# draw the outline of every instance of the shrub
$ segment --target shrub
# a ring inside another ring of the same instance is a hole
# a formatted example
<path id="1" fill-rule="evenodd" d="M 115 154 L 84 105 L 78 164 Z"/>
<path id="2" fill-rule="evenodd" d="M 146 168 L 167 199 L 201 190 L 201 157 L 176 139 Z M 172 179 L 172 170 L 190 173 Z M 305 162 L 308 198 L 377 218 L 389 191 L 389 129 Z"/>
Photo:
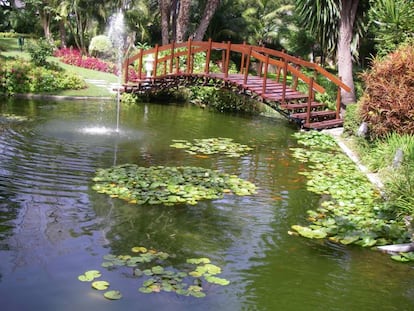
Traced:
<path id="1" fill-rule="evenodd" d="M 370 138 L 383 137 L 388 133 L 395 132 L 401 134 L 414 134 L 414 45 L 403 45 L 393 53 L 390 54 L 383 59 L 377 58 L 373 61 L 372 69 L 362 75 L 366 86 L 365 93 L 361 100 L 361 113 L 362 119 L 368 123 L 370 131 Z"/>
<path id="2" fill-rule="evenodd" d="M 89 52 L 92 56 L 101 57 L 106 57 L 110 56 L 112 48 L 112 44 L 109 38 L 105 35 L 99 35 L 94 37 L 93 37 L 90 43 L 89 48 Z"/>
<path id="3" fill-rule="evenodd" d="M 360 107 L 356 104 L 350 104 L 346 106 L 346 111 L 344 119 L 344 132 L 350 135 L 356 135 L 362 120 L 361 119 L 360 113 L 358 107 Z"/>
<path id="4" fill-rule="evenodd" d="M 36 93 L 50 92 L 59 90 L 84 88 L 86 85 L 82 78 L 72 74 L 43 67 L 38 67 L 32 63 L 27 62 L 20 59 L 14 59 L 10 58 L 6 60 L 0 58 L 0 94 L 12 95 L 18 93 L 27 93 L 31 92 Z"/>
<path id="5" fill-rule="evenodd" d="M 32 61 L 35 65 L 39 66 L 43 66 L 47 64 L 47 57 L 52 55 L 53 53 L 54 47 L 51 43 L 44 39 L 40 39 L 35 42 L 30 40 L 27 46 L 27 50 L 30 55 Z"/>

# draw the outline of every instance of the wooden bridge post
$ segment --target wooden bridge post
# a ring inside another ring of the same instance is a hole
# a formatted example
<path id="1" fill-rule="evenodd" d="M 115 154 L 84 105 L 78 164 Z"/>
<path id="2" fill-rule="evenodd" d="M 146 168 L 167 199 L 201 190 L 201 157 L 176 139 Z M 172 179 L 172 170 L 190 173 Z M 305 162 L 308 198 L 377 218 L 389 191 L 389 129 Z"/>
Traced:
<path id="1" fill-rule="evenodd" d="M 191 73 L 191 64 L 192 60 L 191 59 L 191 46 L 192 44 L 191 39 L 188 39 L 187 46 L 187 68 L 186 73 L 189 74 Z"/>
<path id="2" fill-rule="evenodd" d="M 225 71 L 225 67 L 226 53 L 225 55 L 226 51 L 224 50 L 222 50 L 222 55 L 221 66 L 221 70 L 223 74 Z M 224 44 L 225 42 L 223 41 L 222 43 Z"/>
<path id="3" fill-rule="evenodd" d="M 128 62 L 128 58 L 125 60 L 124 61 L 122 66 L 123 70 L 123 84 L 127 84 L 128 80 L 128 70 L 129 66 Z"/>
<path id="4" fill-rule="evenodd" d="M 246 85 L 247 83 L 248 76 L 249 70 L 248 70 L 250 66 L 250 60 L 252 51 L 252 47 L 250 44 L 249 49 L 249 51 L 247 56 L 246 65 L 246 69 L 244 75 L 244 79 L 243 84 Z"/>
<path id="5" fill-rule="evenodd" d="M 284 63 L 283 74 L 282 95 L 281 104 L 283 105 L 285 104 L 286 92 L 287 75 L 287 71 L 288 67 L 287 59 L 288 58 L 284 57 Z"/>
<path id="6" fill-rule="evenodd" d="M 232 42 L 228 41 L 227 46 L 226 52 L 225 69 L 225 78 L 228 78 L 229 65 L 230 59 L 231 43 Z"/>
<path id="7" fill-rule="evenodd" d="M 209 38 L 208 43 L 207 53 L 206 56 L 206 60 L 204 72 L 205 74 L 209 74 L 209 67 L 211 55 L 212 44 L 212 40 L 213 39 Z"/>
<path id="8" fill-rule="evenodd" d="M 334 118 L 339 119 L 342 117 L 340 117 L 341 103 L 341 88 L 338 84 L 337 91 L 336 108 L 336 117 Z M 342 78 L 340 77 L 339 78 L 342 82 Z"/>
<path id="9" fill-rule="evenodd" d="M 313 84 L 314 80 L 313 77 L 311 77 L 309 83 L 308 97 L 307 104 L 306 125 L 310 123 L 311 111 L 311 105 L 314 99 Z"/>
<path id="10" fill-rule="evenodd" d="M 139 80 L 143 79 L 142 78 L 143 61 L 143 49 L 140 49 L 139 52 L 139 64 L 138 68 L 139 76 Z"/>
<path id="11" fill-rule="evenodd" d="M 267 79 L 268 69 L 269 61 L 269 57 L 270 57 L 268 53 L 266 56 L 266 58 L 264 72 L 263 79 L 262 94 L 264 95 L 266 93 Z"/>
<path id="12" fill-rule="evenodd" d="M 169 73 L 172 74 L 173 72 L 174 55 L 175 46 L 175 42 L 174 40 L 171 44 L 170 62 Z"/>
<path id="13" fill-rule="evenodd" d="M 154 66 L 153 70 L 152 77 L 156 77 L 157 75 L 158 59 L 159 46 L 157 43 L 155 46 Z"/>
<path id="14" fill-rule="evenodd" d="M 246 55 L 244 51 L 245 51 L 246 42 L 244 40 L 243 45 L 241 57 L 240 72 L 240 74 L 244 74 L 245 68 L 244 69 L 245 59 Z"/>

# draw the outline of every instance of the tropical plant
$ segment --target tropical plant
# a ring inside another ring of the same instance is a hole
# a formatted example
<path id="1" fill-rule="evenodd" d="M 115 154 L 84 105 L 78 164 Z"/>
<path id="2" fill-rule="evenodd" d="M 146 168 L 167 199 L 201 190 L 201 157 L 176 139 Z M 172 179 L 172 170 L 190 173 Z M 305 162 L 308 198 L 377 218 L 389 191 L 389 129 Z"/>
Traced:
<path id="1" fill-rule="evenodd" d="M 258 1 L 246 0 L 240 1 L 245 8 L 245 10 L 241 13 L 246 22 L 248 33 L 249 33 L 248 42 L 255 45 L 264 45 L 264 44 L 272 46 L 281 47 L 282 34 L 287 24 L 292 25 L 292 23 L 286 23 L 287 17 L 291 16 L 294 8 L 290 1 L 276 0 L 262 0 Z"/>
<path id="2" fill-rule="evenodd" d="M 342 101 L 345 104 L 356 102 L 353 74 L 352 52 L 356 53 L 359 40 L 363 33 L 365 21 L 365 17 L 369 4 L 368 0 L 319 0 L 315 1 L 311 0 L 296 0 L 297 12 L 301 17 L 304 24 L 311 32 L 315 34 L 319 44 L 324 52 L 332 57 L 336 55 L 338 66 L 338 72 L 344 83 L 351 87 L 351 92 L 341 91 Z"/>
<path id="3" fill-rule="evenodd" d="M 367 122 L 369 126 L 370 134 L 371 138 L 383 137 L 389 133 L 394 132 L 401 134 L 414 134 L 414 99 L 413 95 L 414 75 L 414 44 L 404 44 L 395 51 L 383 58 L 378 57 L 373 60 L 373 64 L 371 70 L 365 72 L 362 76 L 366 86 L 365 93 L 361 100 L 361 113 L 363 120 Z"/>
<path id="4" fill-rule="evenodd" d="M 102 56 L 109 56 L 111 52 L 112 48 L 112 44 L 108 36 L 104 35 L 99 35 L 94 37 L 93 37 L 90 43 L 89 48 L 89 53 L 93 56 L 97 56 L 95 57 Z"/>
<path id="5" fill-rule="evenodd" d="M 371 32 L 375 35 L 376 47 L 380 55 L 385 55 L 396 49 L 399 44 L 409 39 L 414 37 L 414 25 L 412 22 L 414 19 L 414 1 L 398 0 L 377 0 L 375 1 L 371 1 L 371 8 L 369 12 L 369 16 L 371 21 Z"/>
<path id="6" fill-rule="evenodd" d="M 42 38 L 36 41 L 30 41 L 27 45 L 27 49 L 30 55 L 32 61 L 35 65 L 40 66 L 45 66 L 47 63 L 47 57 L 52 55 L 53 54 L 54 46 L 47 40 Z"/>

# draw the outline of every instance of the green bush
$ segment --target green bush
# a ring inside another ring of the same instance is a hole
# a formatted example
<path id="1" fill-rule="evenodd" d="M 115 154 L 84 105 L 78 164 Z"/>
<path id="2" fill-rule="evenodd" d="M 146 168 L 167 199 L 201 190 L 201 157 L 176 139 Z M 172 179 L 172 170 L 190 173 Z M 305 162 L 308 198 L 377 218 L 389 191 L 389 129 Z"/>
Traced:
<path id="1" fill-rule="evenodd" d="M 350 135 L 356 135 L 360 125 L 362 122 L 359 111 L 358 106 L 358 104 L 349 104 L 348 106 L 347 104 L 344 120 L 344 132 Z"/>
<path id="2" fill-rule="evenodd" d="M 0 94 L 11 95 L 18 93 L 42 93 L 68 89 L 77 89 L 84 88 L 86 85 L 82 78 L 72 74 L 43 67 L 38 67 L 32 63 L 20 59 L 4 58 L 0 58 Z"/>
<path id="3" fill-rule="evenodd" d="M 205 106 L 221 112 L 241 112 L 251 114 L 259 114 L 261 111 L 260 106 L 258 102 L 249 98 L 245 96 L 241 96 L 232 92 L 228 90 L 222 89 L 217 89 L 213 87 L 191 87 L 191 93 L 190 100 L 195 103 L 201 106 Z"/>
<path id="4" fill-rule="evenodd" d="M 111 55 L 112 49 L 112 44 L 109 38 L 105 35 L 99 35 L 94 37 L 93 37 L 90 43 L 89 48 L 89 52 L 91 56 L 98 57 L 107 57 Z"/>
<path id="5" fill-rule="evenodd" d="M 383 137 L 389 133 L 395 132 L 401 134 L 414 134 L 414 94 L 413 90 L 414 84 L 414 45 L 403 45 L 399 49 L 383 58 L 376 58 L 373 62 L 372 69 L 362 75 L 365 82 L 365 93 L 361 100 L 361 113 L 362 119 L 368 123 L 371 138 Z"/>
<path id="6" fill-rule="evenodd" d="M 30 41 L 27 45 L 27 50 L 30 55 L 32 61 L 35 65 L 40 66 L 45 66 L 47 63 L 47 57 L 52 55 L 53 54 L 54 46 L 49 42 L 45 39 L 40 39 L 36 41 Z"/>

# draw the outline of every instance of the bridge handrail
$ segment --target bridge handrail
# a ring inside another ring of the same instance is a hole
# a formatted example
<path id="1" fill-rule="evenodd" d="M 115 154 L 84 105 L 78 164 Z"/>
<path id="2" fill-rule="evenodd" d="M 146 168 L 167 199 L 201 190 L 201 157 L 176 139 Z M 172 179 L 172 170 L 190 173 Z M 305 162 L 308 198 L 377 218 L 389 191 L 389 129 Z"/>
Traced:
<path id="1" fill-rule="evenodd" d="M 193 74 L 193 58 L 195 54 L 202 52 L 207 52 L 204 74 L 210 74 L 209 67 L 211 52 L 215 50 L 222 51 L 222 70 L 226 78 L 229 73 L 229 69 L 230 53 L 240 53 L 242 57 L 240 68 L 241 73 L 245 72 L 245 83 L 247 82 L 251 57 L 259 61 L 259 76 L 265 76 L 263 90 L 265 90 L 268 70 L 269 65 L 275 66 L 277 70 L 277 80 L 282 74 L 283 82 L 286 85 L 288 73 L 293 77 L 294 88 L 296 88 L 299 79 L 304 82 L 307 86 L 320 93 L 324 93 L 325 89 L 315 81 L 317 74 L 320 74 L 337 86 L 339 94 L 341 88 L 348 92 L 351 90 L 341 79 L 330 73 L 322 67 L 315 63 L 312 63 L 280 51 L 274 50 L 261 46 L 253 46 L 245 43 L 241 44 L 233 44 L 229 42 L 213 42 L 211 39 L 207 41 L 196 41 L 188 40 L 187 42 L 175 43 L 160 46 L 156 45 L 155 47 L 145 50 L 140 49 L 138 53 L 124 60 L 124 83 L 128 83 L 128 66 L 139 59 L 138 68 L 139 81 L 142 79 L 143 63 L 144 57 L 150 54 L 155 55 L 152 74 L 153 79 L 158 76 L 157 71 L 160 64 L 164 64 L 164 71 L 162 75 L 183 74 Z M 186 68 L 182 72 L 179 66 L 179 61 L 180 57 L 184 57 L 186 61 Z M 300 68 L 307 68 L 314 71 L 314 77 L 310 77 L 301 71 Z M 337 106 L 339 107 L 340 97 L 340 93 L 337 97 Z M 174 65 L 175 60 L 175 72 L 173 72 Z M 166 68 L 169 61 L 169 69 Z"/>

